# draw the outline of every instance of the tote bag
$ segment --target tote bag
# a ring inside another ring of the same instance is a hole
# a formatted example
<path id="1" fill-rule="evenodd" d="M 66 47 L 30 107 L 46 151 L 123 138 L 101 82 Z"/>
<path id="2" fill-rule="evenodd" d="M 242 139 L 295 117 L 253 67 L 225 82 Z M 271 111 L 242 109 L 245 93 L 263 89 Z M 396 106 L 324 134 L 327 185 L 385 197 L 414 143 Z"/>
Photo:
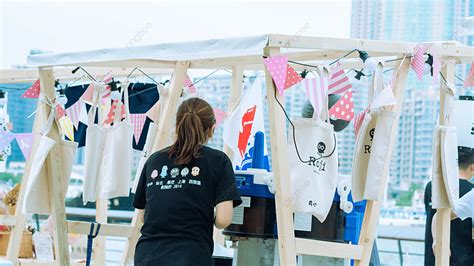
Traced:
<path id="1" fill-rule="evenodd" d="M 297 119 L 293 122 L 295 129 L 288 134 L 289 138 L 288 158 L 289 162 L 293 210 L 297 212 L 310 213 L 316 217 L 320 222 L 324 222 L 331 207 L 336 189 L 338 176 L 338 162 L 337 141 L 333 126 L 329 123 L 329 119 L 326 93 L 325 98 L 325 104 L 322 109 L 322 114 L 320 118 L 315 115 L 311 118 L 301 118 Z M 321 75 L 327 76 L 327 72 Z"/>
<path id="2" fill-rule="evenodd" d="M 433 145 L 432 152 L 433 150 L 432 175 L 432 209 L 445 208 L 449 208 L 450 204 L 447 196 L 446 189 L 443 178 L 441 158 L 441 150 L 440 145 L 441 141 L 440 136 L 440 127 L 438 126 L 435 131 L 433 138 Z"/>
<path id="3" fill-rule="evenodd" d="M 451 208 L 454 208 L 459 198 L 459 174 L 457 142 L 456 126 L 442 126 L 440 129 L 440 149 L 441 153 L 442 173 L 445 189 L 449 203 Z"/>
<path id="4" fill-rule="evenodd" d="M 369 98 L 371 104 L 363 120 L 356 139 L 352 173 L 352 194 L 354 201 L 360 201 L 364 199 L 375 200 L 379 200 L 383 190 L 381 179 L 383 175 L 383 170 L 389 162 L 388 155 L 391 135 L 398 118 L 398 113 L 387 110 L 385 106 L 377 107 L 373 107 L 374 99 L 377 95 L 383 91 L 383 66 L 380 62 L 376 68 L 371 86 L 371 91 Z"/>
<path id="5" fill-rule="evenodd" d="M 78 143 L 61 139 L 58 143 L 47 136 L 55 117 L 55 108 L 52 108 L 46 125 L 40 137 L 39 144 L 31 165 L 30 175 L 26 186 L 25 199 L 24 198 L 22 209 L 24 213 L 33 213 L 47 215 L 51 214 L 51 196 L 47 172 L 45 162 L 48 155 L 55 145 L 59 145 L 60 155 L 61 153 L 61 162 L 58 174 L 62 181 L 62 185 L 60 193 L 60 198 L 64 199 L 67 191 L 68 184 Z"/>

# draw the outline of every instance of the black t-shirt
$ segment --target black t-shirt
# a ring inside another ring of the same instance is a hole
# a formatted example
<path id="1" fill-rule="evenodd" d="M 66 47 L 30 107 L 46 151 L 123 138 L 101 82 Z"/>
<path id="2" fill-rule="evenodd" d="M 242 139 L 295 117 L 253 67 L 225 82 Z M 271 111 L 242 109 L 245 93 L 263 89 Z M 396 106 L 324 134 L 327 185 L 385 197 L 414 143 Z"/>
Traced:
<path id="1" fill-rule="evenodd" d="M 468 218 L 463 221 L 458 218 L 451 221 L 450 231 L 450 249 L 451 253 L 450 260 L 450 265 L 474 265 L 474 244 L 472 241 L 472 219 Z M 436 212 L 436 209 L 432 209 L 431 197 L 432 193 L 432 186 L 430 180 L 425 189 L 425 193 L 424 197 L 425 209 L 427 216 L 427 220 L 425 230 L 425 266 L 435 265 L 435 259 L 432 248 L 433 240 L 432 238 L 431 225 L 433 217 Z M 472 189 L 472 185 L 469 181 L 460 179 L 459 182 L 459 197 L 461 197 Z"/>
<path id="2" fill-rule="evenodd" d="M 212 265 L 214 208 L 217 204 L 225 201 L 234 200 L 234 206 L 241 204 L 241 199 L 235 183 L 234 171 L 230 160 L 223 152 L 204 146 L 200 150 L 200 157 L 192 160 L 188 165 L 176 165 L 169 158 L 169 148 L 152 154 L 146 163 L 141 174 L 133 204 L 136 209 L 145 209 L 144 224 L 141 229 L 141 236 L 137 244 L 135 258 L 135 265 Z"/>

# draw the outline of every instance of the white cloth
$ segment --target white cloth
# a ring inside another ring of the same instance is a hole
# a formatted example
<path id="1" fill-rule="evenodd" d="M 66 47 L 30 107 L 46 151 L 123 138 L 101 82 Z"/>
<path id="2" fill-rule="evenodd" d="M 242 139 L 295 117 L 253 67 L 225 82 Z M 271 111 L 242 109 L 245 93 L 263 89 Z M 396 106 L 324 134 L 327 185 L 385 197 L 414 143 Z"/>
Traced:
<path id="1" fill-rule="evenodd" d="M 142 154 L 142 156 L 139 161 L 135 176 L 134 182 L 133 183 L 131 193 L 135 193 L 137 188 L 140 177 L 141 174 L 144 166 L 149 156 L 151 155 L 153 147 L 157 132 L 157 125 L 154 123 L 150 123 L 149 126 L 147 135 L 146 140 Z"/>
<path id="2" fill-rule="evenodd" d="M 433 136 L 433 147 L 432 152 L 433 156 L 432 169 L 432 209 L 445 208 L 449 208 L 450 206 L 446 191 L 444 184 L 442 170 L 441 158 L 440 137 L 440 129 L 441 128 L 437 127 Z"/>
<path id="3" fill-rule="evenodd" d="M 458 157 L 457 144 L 456 127 L 452 126 L 440 126 L 440 148 L 441 154 L 442 174 L 445 188 L 449 202 L 451 208 L 454 208 L 459 197 L 459 174 Z"/>
<path id="4" fill-rule="evenodd" d="M 83 194 L 83 199 L 84 203 L 96 201 L 97 197 L 101 199 L 108 199 L 121 196 L 128 196 L 130 191 L 131 179 L 131 162 L 133 131 L 133 126 L 129 118 L 128 89 L 128 82 L 123 82 L 122 85 L 121 95 L 124 95 L 125 119 L 120 122 L 121 114 L 121 108 L 122 102 L 118 100 L 114 120 L 114 124 L 109 127 L 103 127 L 100 125 L 101 121 L 101 110 L 97 106 L 103 93 L 103 87 L 94 85 L 94 89 L 98 88 L 100 90 L 94 92 L 94 102 L 92 108 L 89 113 L 89 124 L 86 136 Z M 94 124 L 95 112 L 99 109 L 99 124 Z"/>
<path id="5" fill-rule="evenodd" d="M 457 217 L 461 219 L 462 220 L 464 220 L 468 218 L 474 218 L 474 189 L 471 189 L 471 190 L 458 200 L 454 209 L 453 210 Z"/>

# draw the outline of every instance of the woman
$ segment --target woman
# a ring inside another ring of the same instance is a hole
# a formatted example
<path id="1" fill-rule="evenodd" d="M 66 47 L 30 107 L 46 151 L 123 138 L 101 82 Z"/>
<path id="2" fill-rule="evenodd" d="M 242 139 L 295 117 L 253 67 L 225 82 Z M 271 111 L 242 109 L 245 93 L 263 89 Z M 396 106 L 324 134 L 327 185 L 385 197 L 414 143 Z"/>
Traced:
<path id="1" fill-rule="evenodd" d="M 177 139 L 173 145 L 151 155 L 147 161 L 141 174 L 133 205 L 136 209 L 144 210 L 144 223 L 141 229 L 141 236 L 137 244 L 135 254 L 135 265 L 212 265 L 213 239 L 213 225 L 220 229 L 228 226 L 231 222 L 233 207 L 239 205 L 241 201 L 236 184 L 232 165 L 230 160 L 223 152 L 204 146 L 213 133 L 216 125 L 216 121 L 212 107 L 204 100 L 197 98 L 192 98 L 183 102 L 178 109 L 176 120 L 176 127 Z"/>

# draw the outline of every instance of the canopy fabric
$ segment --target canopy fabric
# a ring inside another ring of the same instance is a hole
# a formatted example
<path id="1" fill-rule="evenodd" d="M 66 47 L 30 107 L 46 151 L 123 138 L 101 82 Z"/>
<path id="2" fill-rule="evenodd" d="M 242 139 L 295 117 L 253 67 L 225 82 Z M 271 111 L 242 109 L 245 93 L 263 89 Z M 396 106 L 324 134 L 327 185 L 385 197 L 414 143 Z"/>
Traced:
<path id="1" fill-rule="evenodd" d="M 269 34 L 256 36 L 247 37 L 216 39 L 195 41 L 147 45 L 105 49 L 77 52 L 55 53 L 32 55 L 28 56 L 27 63 L 32 66 L 56 66 L 109 61 L 116 61 L 134 59 L 147 59 L 168 61 L 205 59 L 252 55 L 261 55 L 269 40 Z"/>

